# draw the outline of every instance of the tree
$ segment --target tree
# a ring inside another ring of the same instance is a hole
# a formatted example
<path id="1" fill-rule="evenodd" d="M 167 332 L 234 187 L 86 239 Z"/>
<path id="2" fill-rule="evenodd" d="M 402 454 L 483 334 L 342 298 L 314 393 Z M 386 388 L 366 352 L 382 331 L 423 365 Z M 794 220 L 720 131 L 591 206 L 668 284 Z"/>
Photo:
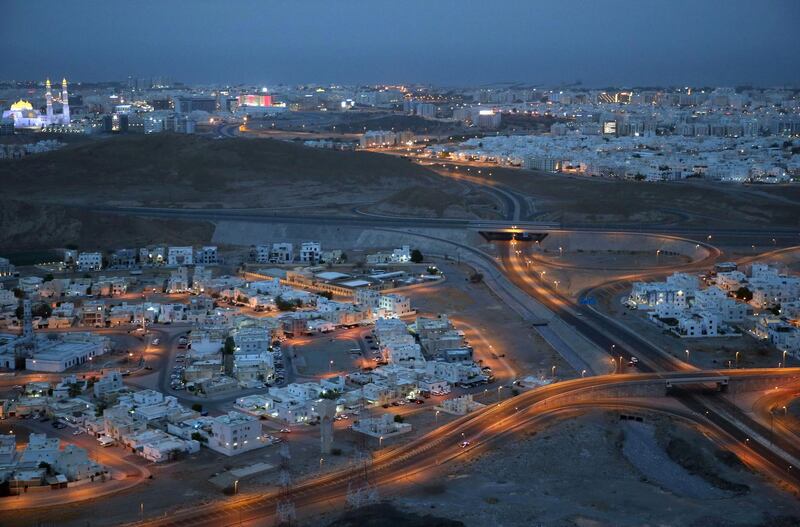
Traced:
<path id="1" fill-rule="evenodd" d="M 321 399 L 336 400 L 340 397 L 341 393 L 337 390 L 328 390 L 321 393 L 320 396 Z"/>
<path id="2" fill-rule="evenodd" d="M 198 412 L 202 412 L 202 404 L 198 403 L 193 403 L 191 409 Z"/>
<path id="3" fill-rule="evenodd" d="M 45 275 L 44 280 L 46 282 L 48 282 L 54 280 L 54 275 L 49 273 Z"/>
<path id="4" fill-rule="evenodd" d="M 195 440 L 199 442 L 203 443 L 207 442 L 207 438 L 205 436 L 198 432 L 193 432 L 191 435 L 191 439 Z"/>
<path id="5" fill-rule="evenodd" d="M 748 302 L 753 299 L 753 294 L 747 287 L 743 286 L 736 290 L 735 295 L 736 299 L 742 300 Z"/>
<path id="6" fill-rule="evenodd" d="M 284 299 L 280 294 L 275 300 L 276 307 L 281 311 L 296 311 L 298 307 L 302 307 L 302 303 L 301 299 L 289 300 Z"/>
<path id="7" fill-rule="evenodd" d="M 478 272 L 475 272 L 471 274 L 469 278 L 470 282 L 475 284 L 480 283 L 483 281 L 483 274 Z"/>
<path id="8" fill-rule="evenodd" d="M 39 303 L 32 305 L 31 310 L 31 315 L 35 317 L 48 318 L 52 313 L 52 309 L 49 304 L 43 303 Z M 24 313 L 24 309 L 21 304 L 15 309 L 15 314 L 18 319 L 22 319 Z"/>
<path id="9" fill-rule="evenodd" d="M 421 263 L 423 260 L 423 255 L 419 249 L 415 249 L 411 251 L 410 260 L 414 263 Z"/>
<path id="10" fill-rule="evenodd" d="M 226 339 L 222 350 L 224 355 L 233 355 L 235 348 L 235 342 L 232 336 L 228 336 Z"/>
<path id="11" fill-rule="evenodd" d="M 398 414 L 394 416 L 394 422 L 397 423 L 403 423 L 404 421 L 404 417 L 401 415 Z"/>

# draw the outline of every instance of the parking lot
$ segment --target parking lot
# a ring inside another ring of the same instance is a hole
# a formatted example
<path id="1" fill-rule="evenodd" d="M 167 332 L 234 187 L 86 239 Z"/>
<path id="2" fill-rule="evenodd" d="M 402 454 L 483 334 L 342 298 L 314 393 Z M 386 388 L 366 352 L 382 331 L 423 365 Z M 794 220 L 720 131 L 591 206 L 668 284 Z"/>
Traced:
<path id="1" fill-rule="evenodd" d="M 291 340 L 292 359 L 297 375 L 307 377 L 324 376 L 335 373 L 347 373 L 359 369 L 364 363 L 363 359 L 371 357 L 363 355 L 365 351 L 375 352 L 369 349 L 368 340 L 361 340 L 361 335 L 369 332 L 363 328 L 354 328 L 311 336 L 305 336 Z"/>

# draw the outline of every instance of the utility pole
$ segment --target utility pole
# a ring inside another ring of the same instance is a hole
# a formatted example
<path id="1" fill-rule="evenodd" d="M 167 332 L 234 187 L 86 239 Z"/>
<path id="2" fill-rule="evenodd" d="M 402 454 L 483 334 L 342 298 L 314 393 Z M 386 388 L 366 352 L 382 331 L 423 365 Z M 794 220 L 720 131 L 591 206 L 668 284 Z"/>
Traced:
<path id="1" fill-rule="evenodd" d="M 280 465 L 281 470 L 279 478 L 280 490 L 276 510 L 276 527 L 287 527 L 295 525 L 296 519 L 296 511 L 295 506 L 291 498 L 292 484 L 291 476 L 289 471 L 291 456 L 288 443 L 284 442 L 281 446 L 280 453 L 281 460 Z"/>

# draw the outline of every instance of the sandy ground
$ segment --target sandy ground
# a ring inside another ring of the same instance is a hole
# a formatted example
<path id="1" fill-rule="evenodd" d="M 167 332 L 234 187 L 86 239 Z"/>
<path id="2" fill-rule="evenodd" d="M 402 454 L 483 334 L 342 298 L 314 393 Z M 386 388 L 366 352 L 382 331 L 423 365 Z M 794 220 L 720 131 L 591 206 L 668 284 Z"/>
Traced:
<path id="1" fill-rule="evenodd" d="M 439 481 L 420 487 L 395 502 L 402 508 L 457 519 L 469 526 L 568 526 L 591 527 L 620 526 L 761 526 L 770 517 L 794 515 L 800 523 L 800 501 L 779 491 L 735 463 L 731 467 L 714 459 L 715 447 L 700 434 L 663 418 L 651 420 L 649 424 L 621 424 L 615 415 L 596 413 L 529 433 L 529 437 L 496 450 L 466 465 L 455 468 Z M 661 444 L 677 438 L 686 441 L 697 455 L 708 462 L 707 469 L 727 482 L 748 486 L 749 490 L 742 493 L 723 491 L 670 459 Z"/>
<path id="2" fill-rule="evenodd" d="M 473 271 L 467 266 L 439 260 L 433 260 L 447 278 L 444 283 L 426 288 L 409 289 L 406 294 L 411 297 L 412 305 L 420 314 L 427 315 L 447 313 L 458 329 L 463 329 L 475 351 L 476 360 L 483 359 L 486 365 L 492 367 L 498 380 L 504 381 L 514 377 L 519 378 L 534 374 L 549 374 L 555 364 L 559 375 L 570 375 L 574 373 L 549 344 L 518 316 L 512 312 L 498 299 L 485 284 L 470 284 L 468 278 Z"/>
<path id="3" fill-rule="evenodd" d="M 545 265 L 557 267 L 565 266 L 569 268 L 599 270 L 632 269 L 636 270 L 664 266 L 680 266 L 692 262 L 689 257 L 681 255 L 657 255 L 652 252 L 624 251 L 565 251 L 561 252 L 552 250 L 547 252 L 540 252 L 535 255 L 535 261 L 540 261 Z"/>

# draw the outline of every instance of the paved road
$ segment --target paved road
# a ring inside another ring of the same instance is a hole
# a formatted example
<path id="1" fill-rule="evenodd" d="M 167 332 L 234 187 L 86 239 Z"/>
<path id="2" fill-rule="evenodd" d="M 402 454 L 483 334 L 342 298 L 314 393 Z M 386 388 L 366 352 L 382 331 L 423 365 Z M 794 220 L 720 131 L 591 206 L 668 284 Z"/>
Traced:
<path id="1" fill-rule="evenodd" d="M 84 433 L 76 436 L 72 427 L 61 429 L 52 428 L 51 422 L 40 422 L 36 419 L 24 420 L 13 418 L 0 423 L 0 434 L 15 433 L 22 442 L 27 441 L 27 433 L 43 433 L 61 439 L 62 444 L 74 444 L 87 450 L 91 459 L 107 467 L 112 478 L 112 481 L 90 483 L 80 486 L 48 492 L 33 492 L 10 498 L 4 498 L 2 502 L 16 509 L 24 509 L 55 506 L 98 498 L 127 490 L 143 482 L 150 474 L 145 461 L 119 447 L 100 447 L 95 439 Z"/>
<path id="2" fill-rule="evenodd" d="M 618 371 L 622 370 L 633 355 L 640 360 L 638 370 L 645 372 L 668 371 L 693 371 L 692 366 L 676 359 L 623 325 L 615 322 L 588 306 L 577 306 L 547 283 L 539 279 L 535 273 L 529 273 L 509 243 L 504 259 L 506 274 L 518 287 L 522 288 L 593 342 L 609 354 L 609 359 L 618 361 Z M 692 392 L 676 391 L 676 397 L 688 408 L 707 417 L 717 426 L 741 442 L 747 442 L 755 452 L 768 461 L 777 469 L 788 470 L 792 463 L 786 459 L 800 460 L 800 446 L 793 436 L 774 435 L 760 423 L 753 419 L 726 398 L 703 398 Z M 772 443 L 780 449 L 771 448 L 758 438 L 772 438 Z"/>
<path id="3" fill-rule="evenodd" d="M 567 231 L 583 232 L 664 234 L 702 239 L 723 237 L 752 240 L 760 247 L 794 245 L 800 240 L 800 229 L 776 228 L 704 228 L 694 227 L 618 224 L 606 224 L 599 228 L 596 224 L 576 224 L 528 221 L 437 218 L 393 217 L 368 215 L 344 216 L 330 216 L 274 214 L 264 209 L 184 209 L 145 207 L 94 207 L 95 211 L 128 215 L 216 221 L 240 221 L 260 223 L 276 223 L 318 225 L 322 224 L 370 228 L 386 227 L 403 228 L 423 228 L 483 230 L 511 230 L 514 225 L 518 230 L 534 232 Z"/>
<path id="4" fill-rule="evenodd" d="M 413 441 L 395 448 L 386 448 L 375 453 L 367 474 L 367 481 L 385 491 L 422 481 L 439 465 L 454 460 L 468 459 L 495 446 L 497 441 L 523 430 L 527 430 L 549 416 L 564 414 L 571 417 L 570 410 L 610 407 L 612 401 L 573 401 L 563 396 L 589 389 L 612 391 L 629 383 L 661 383 L 671 378 L 720 376 L 727 375 L 748 378 L 777 374 L 788 378 L 800 376 L 799 369 L 740 371 L 731 373 L 724 371 L 654 373 L 591 377 L 558 383 L 524 393 L 448 423 Z M 147 525 L 168 527 L 225 525 L 257 519 L 261 522 L 274 515 L 279 499 L 290 498 L 297 508 L 307 509 L 321 504 L 327 508 L 341 506 L 349 487 L 363 485 L 365 473 L 362 467 L 351 467 L 310 478 L 282 493 L 277 491 L 244 496 L 240 499 L 213 503 L 178 512 L 167 518 L 152 519 Z M 707 415 L 695 411 L 679 410 L 671 413 L 709 429 L 709 435 L 721 442 L 731 439 L 725 433 L 708 426 Z M 631 401 L 614 400 L 612 408 L 663 409 L 663 402 Z M 800 473 L 789 472 L 785 479 L 800 489 Z M 459 443 L 465 440 L 471 442 L 467 448 L 462 448 Z M 598 397 L 600 392 L 594 392 L 592 397 Z"/>

